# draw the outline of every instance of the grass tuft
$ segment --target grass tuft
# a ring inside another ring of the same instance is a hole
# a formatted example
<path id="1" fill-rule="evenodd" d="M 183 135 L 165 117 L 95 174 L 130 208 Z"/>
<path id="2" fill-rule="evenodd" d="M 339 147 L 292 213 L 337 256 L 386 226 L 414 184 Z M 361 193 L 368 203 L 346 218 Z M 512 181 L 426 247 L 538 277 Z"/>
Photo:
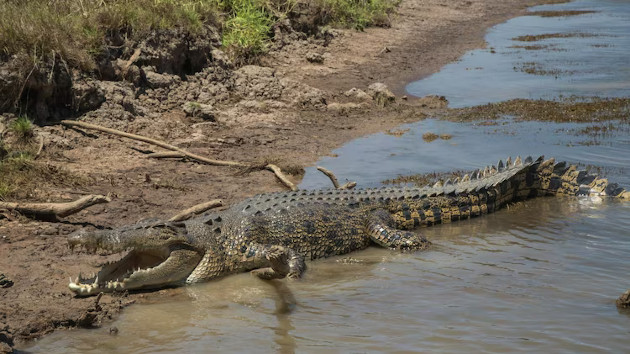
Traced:
<path id="1" fill-rule="evenodd" d="M 223 29 L 223 45 L 230 56 L 237 61 L 246 62 L 255 57 L 267 51 L 271 40 L 271 28 L 274 22 L 273 18 L 266 9 L 257 4 L 252 0 L 239 0 L 239 2 L 231 2 L 233 14 L 224 24 Z"/>
<path id="2" fill-rule="evenodd" d="M 27 141 L 33 138 L 34 134 L 34 129 L 32 121 L 25 115 L 21 115 L 9 125 L 9 129 L 14 133 L 15 133 L 19 140 Z"/>
<path id="3" fill-rule="evenodd" d="M 399 3 L 400 0 L 321 0 L 321 11 L 328 15 L 329 21 L 338 26 L 362 30 L 369 26 L 390 26 L 389 15 Z"/>

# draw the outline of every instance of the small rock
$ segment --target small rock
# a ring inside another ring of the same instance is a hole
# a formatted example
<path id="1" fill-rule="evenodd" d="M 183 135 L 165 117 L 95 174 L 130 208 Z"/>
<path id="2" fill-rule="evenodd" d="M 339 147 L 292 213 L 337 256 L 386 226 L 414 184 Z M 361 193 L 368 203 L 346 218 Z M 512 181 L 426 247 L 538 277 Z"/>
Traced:
<path id="1" fill-rule="evenodd" d="M 94 110 L 100 107 L 102 103 L 106 100 L 104 91 L 102 90 L 94 80 L 86 79 L 76 80 L 73 84 L 71 90 L 73 97 L 73 106 L 77 112 L 84 112 Z"/>
<path id="2" fill-rule="evenodd" d="M 385 84 L 381 83 L 374 83 L 369 86 L 367 92 L 378 105 L 384 107 L 394 102 L 395 100 L 395 96 L 388 88 Z"/>
<path id="3" fill-rule="evenodd" d="M 14 282 L 12 281 L 4 275 L 5 274 L 0 273 L 0 288 L 8 288 L 12 286 L 13 286 Z"/>
<path id="4" fill-rule="evenodd" d="M 364 91 L 360 89 L 354 88 L 353 88 L 343 93 L 347 97 L 353 97 L 359 100 L 367 101 L 372 99 L 373 98 Z"/>
<path id="5" fill-rule="evenodd" d="M 114 326 L 115 327 L 110 327 L 109 330 L 109 334 L 112 335 L 117 335 L 119 333 L 119 329 L 118 328 Z"/>
<path id="6" fill-rule="evenodd" d="M 327 105 L 327 109 L 331 111 L 335 111 L 344 113 L 350 111 L 361 108 L 364 104 L 350 102 L 348 103 L 340 103 L 334 102 Z"/>
<path id="7" fill-rule="evenodd" d="M 208 121 L 215 121 L 215 111 L 212 105 L 207 104 L 203 104 L 196 102 L 186 102 L 183 106 L 183 110 L 189 118 L 190 117 L 200 118 Z"/>
<path id="8" fill-rule="evenodd" d="M 161 88 L 168 87 L 172 85 L 181 81 L 181 80 L 178 76 L 166 74 L 160 74 L 150 70 L 144 70 L 147 83 L 150 88 Z"/>
<path id="9" fill-rule="evenodd" d="M 306 60 L 312 63 L 322 64 L 324 62 L 324 58 L 323 55 L 316 52 L 310 52 L 306 54 Z"/>
<path id="10" fill-rule="evenodd" d="M 620 296 L 616 301 L 616 304 L 618 308 L 622 308 L 625 309 L 630 308 L 630 290 L 628 290 Z"/>

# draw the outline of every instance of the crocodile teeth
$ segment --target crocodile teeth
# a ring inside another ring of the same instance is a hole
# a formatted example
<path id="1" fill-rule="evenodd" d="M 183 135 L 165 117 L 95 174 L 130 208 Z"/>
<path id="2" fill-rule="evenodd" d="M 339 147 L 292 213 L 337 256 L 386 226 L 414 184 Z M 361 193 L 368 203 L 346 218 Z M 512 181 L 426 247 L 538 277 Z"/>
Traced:
<path id="1" fill-rule="evenodd" d="M 470 180 L 470 176 L 467 174 L 466 174 L 462 177 L 461 182 L 468 182 Z"/>
<path id="2" fill-rule="evenodd" d="M 497 163 L 497 167 L 498 171 L 500 171 L 504 170 L 504 166 L 505 167 L 502 160 L 499 160 L 498 165 Z"/>
<path id="3" fill-rule="evenodd" d="M 512 166 L 512 158 L 510 157 L 509 156 L 506 160 L 506 167 L 510 168 L 508 167 Z"/>
<path id="4" fill-rule="evenodd" d="M 517 156 L 517 157 L 514 162 L 514 166 L 521 166 L 522 164 L 522 160 L 520 156 Z"/>

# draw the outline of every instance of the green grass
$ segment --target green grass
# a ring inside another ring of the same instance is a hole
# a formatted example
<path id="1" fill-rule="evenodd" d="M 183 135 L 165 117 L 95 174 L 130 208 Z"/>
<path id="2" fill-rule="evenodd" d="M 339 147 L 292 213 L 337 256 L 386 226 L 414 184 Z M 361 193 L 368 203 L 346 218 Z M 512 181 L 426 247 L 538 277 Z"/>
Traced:
<path id="1" fill-rule="evenodd" d="M 361 30 L 369 26 L 389 26 L 389 15 L 395 8 L 399 4 L 400 0 L 319 0 L 321 9 L 329 21 L 334 25 Z"/>
<path id="2" fill-rule="evenodd" d="M 19 139 L 23 141 L 27 141 L 31 139 L 34 135 L 34 131 L 33 124 L 27 116 L 21 115 L 9 125 L 9 129 L 16 134 Z"/>
<path id="3" fill-rule="evenodd" d="M 226 49 L 228 53 L 233 59 L 246 61 L 267 51 L 271 40 L 271 28 L 274 23 L 274 19 L 268 12 L 268 10 L 251 0 L 241 0 L 237 3 L 232 3 L 232 16 L 224 22 L 223 31 L 223 45 Z"/>
<path id="4" fill-rule="evenodd" d="M 182 28 L 192 33 L 197 33 L 205 21 L 213 21 L 217 11 L 217 0 L 38 0 L 23 1 L 19 0 L 1 0 L 0 5 L 0 55 L 20 55 L 30 59 L 32 64 L 36 65 L 53 58 L 62 60 L 71 66 L 86 70 L 95 69 L 94 56 L 104 52 L 107 45 L 107 37 L 116 34 L 133 39 L 140 38 L 152 30 Z"/>
<path id="5" fill-rule="evenodd" d="M 105 52 L 109 44 L 108 39 L 118 36 L 138 40 L 155 30 L 180 28 L 194 35 L 209 23 L 222 25 L 224 46 L 236 56 L 254 56 L 264 52 L 268 49 L 272 34 L 271 29 L 276 20 L 283 18 L 295 6 L 296 0 L 28 0 L 0 0 L 0 60 L 15 55 L 22 56 L 27 64 L 37 65 L 55 60 L 71 67 L 86 70 L 95 70 L 95 57 Z M 387 15 L 397 4 L 397 0 L 316 0 L 316 5 L 325 20 L 339 26 L 362 29 L 370 25 L 384 25 L 388 23 Z"/>
<path id="6" fill-rule="evenodd" d="M 0 180 L 0 200 L 3 200 L 13 192 L 13 190 L 10 185 L 7 184 L 6 181 L 2 180 Z"/>

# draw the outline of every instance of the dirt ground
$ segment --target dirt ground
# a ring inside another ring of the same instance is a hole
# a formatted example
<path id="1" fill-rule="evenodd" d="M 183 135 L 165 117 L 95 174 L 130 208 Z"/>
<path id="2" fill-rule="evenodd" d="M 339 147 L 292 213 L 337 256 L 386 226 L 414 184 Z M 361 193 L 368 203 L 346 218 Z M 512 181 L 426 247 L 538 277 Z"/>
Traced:
<path id="1" fill-rule="evenodd" d="M 334 30 L 331 41 L 297 40 L 268 55 L 260 67 L 245 67 L 222 83 L 232 88 L 226 93 L 219 87 L 208 95 L 225 98 L 212 106 L 211 118 L 205 119 L 183 112 L 184 102 L 198 101 L 209 85 L 207 80 L 218 77 L 219 68 L 207 71 L 184 83 L 176 80 L 137 97 L 125 91 L 125 86 L 113 86 L 107 93 L 108 100 L 101 109 L 84 115 L 81 120 L 161 139 L 196 153 L 218 159 L 257 162 L 273 160 L 282 166 L 308 166 L 349 140 L 368 134 L 390 129 L 443 111 L 447 103 L 436 97 L 406 100 L 401 97 L 406 83 L 430 74 L 470 49 L 484 46 L 483 35 L 488 27 L 520 14 L 536 1 L 502 0 L 403 0 L 390 28 L 370 28 L 363 32 Z M 252 195 L 285 189 L 268 170 L 245 173 L 232 168 L 206 165 L 174 159 L 148 159 L 144 153 L 161 150 L 153 146 L 100 133 L 63 128 L 58 124 L 37 129 L 46 143 L 37 163 L 69 172 L 62 181 L 44 185 L 28 198 L 37 201 L 68 201 L 85 194 L 110 194 L 113 202 L 94 206 L 57 222 L 33 221 L 14 214 L 0 220 L 0 270 L 13 284 L 0 282 L 0 352 L 60 328 L 100 326 L 111 319 L 124 307 L 132 303 L 168 297 L 172 289 L 139 294 L 105 295 L 96 306 L 94 298 L 75 298 L 67 288 L 68 278 L 95 271 L 108 257 L 69 250 L 64 236 L 84 225 L 112 227 L 133 223 L 141 219 L 170 217 L 184 208 L 219 197 L 228 205 Z M 398 96 L 395 102 L 383 107 L 357 90 L 343 94 L 354 87 L 364 91 L 374 82 L 384 82 Z M 311 63 L 305 59 L 310 52 L 320 54 L 324 63 Z M 298 183 L 300 174 L 292 177 Z"/>

